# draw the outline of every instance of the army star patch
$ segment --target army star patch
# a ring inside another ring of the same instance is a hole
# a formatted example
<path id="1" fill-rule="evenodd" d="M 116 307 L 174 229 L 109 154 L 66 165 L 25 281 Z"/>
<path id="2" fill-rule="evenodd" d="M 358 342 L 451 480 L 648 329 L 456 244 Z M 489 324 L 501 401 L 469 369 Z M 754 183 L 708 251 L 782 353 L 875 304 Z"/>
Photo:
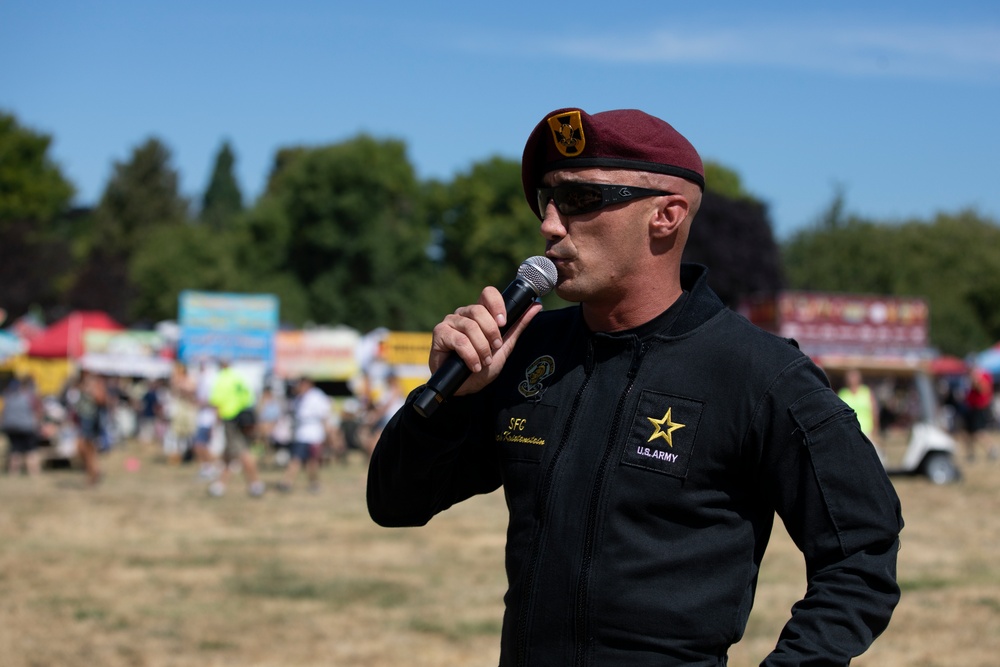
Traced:
<path id="1" fill-rule="evenodd" d="M 663 474 L 682 479 L 686 478 L 694 454 L 699 426 L 705 406 L 701 400 L 646 389 L 641 392 L 621 454 L 622 464 Z"/>
<path id="2" fill-rule="evenodd" d="M 669 447 L 673 448 L 673 440 L 672 435 L 675 430 L 685 427 L 686 424 L 674 423 L 671 418 L 672 408 L 668 408 L 662 419 L 655 419 L 651 417 L 647 417 L 648 421 L 654 425 L 654 431 L 647 441 L 647 443 L 652 441 L 657 438 L 661 438 L 665 440 Z"/>

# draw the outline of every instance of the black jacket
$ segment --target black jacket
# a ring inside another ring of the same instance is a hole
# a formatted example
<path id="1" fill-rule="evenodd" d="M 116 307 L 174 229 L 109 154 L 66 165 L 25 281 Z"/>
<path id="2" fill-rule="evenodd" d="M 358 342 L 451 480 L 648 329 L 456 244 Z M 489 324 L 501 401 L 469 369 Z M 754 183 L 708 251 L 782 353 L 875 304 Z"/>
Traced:
<path id="1" fill-rule="evenodd" d="M 777 513 L 806 559 L 808 587 L 764 665 L 846 665 L 884 630 L 899 596 L 894 570 L 902 521 L 899 502 L 870 442 L 863 436 L 853 413 L 831 390 L 824 374 L 791 343 L 762 331 L 725 307 L 706 285 L 702 267 L 685 266 L 681 276 L 686 295 L 658 318 L 629 332 L 590 333 L 576 307 L 540 313 L 523 334 L 500 377 L 479 394 L 454 399 L 425 420 L 407 404 L 391 421 L 374 452 L 369 472 L 368 505 L 373 520 L 385 526 L 423 525 L 435 514 L 472 495 L 503 487 L 510 513 L 506 554 L 507 583 L 500 663 L 505 666 L 723 665 L 729 646 L 741 639 L 753 601 L 760 563 Z"/>

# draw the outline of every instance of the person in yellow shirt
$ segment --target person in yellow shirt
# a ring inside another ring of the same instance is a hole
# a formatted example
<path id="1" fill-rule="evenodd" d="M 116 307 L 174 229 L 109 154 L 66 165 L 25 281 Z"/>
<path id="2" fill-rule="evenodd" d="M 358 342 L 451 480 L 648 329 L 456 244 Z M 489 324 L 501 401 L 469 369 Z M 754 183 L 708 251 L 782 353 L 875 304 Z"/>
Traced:
<path id="1" fill-rule="evenodd" d="M 863 433 L 874 443 L 877 441 L 877 435 L 879 431 L 879 410 L 877 400 L 874 394 L 868 386 L 863 384 L 861 372 L 857 369 L 850 369 L 845 376 L 846 385 L 838 393 L 839 397 L 850 407 L 855 411 Z"/>
<path id="2" fill-rule="evenodd" d="M 254 407 L 256 400 L 253 391 L 240 373 L 231 367 L 227 360 L 223 360 L 213 383 L 208 402 L 215 408 L 220 421 L 224 424 L 225 444 L 222 457 L 223 467 L 219 478 L 211 483 L 208 489 L 209 494 L 216 497 L 224 494 L 231 463 L 239 459 L 249 495 L 256 498 L 264 494 L 265 486 L 258 476 L 257 463 L 250 450 L 248 436 L 254 426 Z"/>

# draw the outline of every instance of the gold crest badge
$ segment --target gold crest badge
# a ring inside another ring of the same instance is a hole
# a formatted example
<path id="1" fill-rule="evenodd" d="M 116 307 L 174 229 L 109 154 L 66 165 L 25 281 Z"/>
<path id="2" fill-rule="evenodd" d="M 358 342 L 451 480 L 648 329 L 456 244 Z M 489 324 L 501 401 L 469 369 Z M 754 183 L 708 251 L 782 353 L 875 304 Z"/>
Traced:
<path id="1" fill-rule="evenodd" d="M 521 382 L 517 389 L 525 398 L 531 398 L 541 393 L 544 390 L 543 381 L 552 375 L 555 371 L 555 361 L 551 356 L 545 355 L 535 360 L 525 371 L 525 381 Z"/>
<path id="2" fill-rule="evenodd" d="M 555 145 L 558 151 L 566 157 L 574 157 L 580 155 L 585 145 L 585 139 L 580 111 L 575 110 L 569 112 L 557 114 L 549 117 L 547 121 L 552 132 Z"/>

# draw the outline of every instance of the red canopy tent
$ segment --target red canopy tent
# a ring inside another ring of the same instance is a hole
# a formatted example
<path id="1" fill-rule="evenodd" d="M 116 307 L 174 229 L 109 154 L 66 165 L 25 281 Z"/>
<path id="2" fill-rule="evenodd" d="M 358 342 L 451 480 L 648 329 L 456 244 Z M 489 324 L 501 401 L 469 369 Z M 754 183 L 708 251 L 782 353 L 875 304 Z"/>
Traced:
<path id="1" fill-rule="evenodd" d="M 930 366 L 931 372 L 935 375 L 963 375 L 968 372 L 968 368 L 964 360 L 955 356 L 943 355 L 932 360 Z"/>
<path id="2" fill-rule="evenodd" d="M 103 311 L 74 311 L 65 317 L 55 322 L 30 341 L 27 354 L 32 357 L 59 358 L 78 358 L 83 355 L 83 332 L 90 329 L 120 331 L 126 329 Z"/>

